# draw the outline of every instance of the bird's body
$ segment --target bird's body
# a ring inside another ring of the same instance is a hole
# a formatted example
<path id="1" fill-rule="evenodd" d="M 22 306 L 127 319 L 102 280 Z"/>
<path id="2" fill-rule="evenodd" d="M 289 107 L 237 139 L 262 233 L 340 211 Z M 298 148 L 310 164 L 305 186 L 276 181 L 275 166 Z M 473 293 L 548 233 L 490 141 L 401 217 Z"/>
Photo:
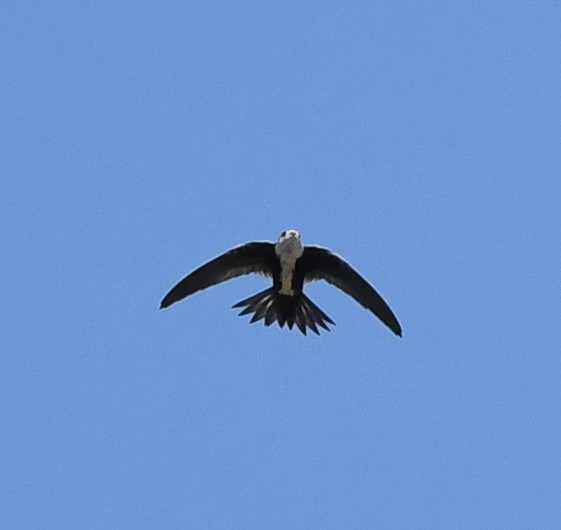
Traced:
<path id="1" fill-rule="evenodd" d="M 272 279 L 273 286 L 234 305 L 237 308 L 244 308 L 239 315 L 253 314 L 251 322 L 263 320 L 267 327 L 276 321 L 282 329 L 286 323 L 291 330 L 295 324 L 304 335 L 308 328 L 319 335 L 318 326 L 329 330 L 328 324 L 335 323 L 303 293 L 304 282 L 323 279 L 341 289 L 374 314 L 397 335 L 401 336 L 402 332 L 399 322 L 389 307 L 375 289 L 346 262 L 341 257 L 322 247 L 303 245 L 298 230 L 288 230 L 283 232 L 277 242 L 251 242 L 234 248 L 198 268 L 183 279 L 163 298 L 160 308 L 164 308 L 198 291 L 238 276 L 251 273 L 261 273 Z"/>

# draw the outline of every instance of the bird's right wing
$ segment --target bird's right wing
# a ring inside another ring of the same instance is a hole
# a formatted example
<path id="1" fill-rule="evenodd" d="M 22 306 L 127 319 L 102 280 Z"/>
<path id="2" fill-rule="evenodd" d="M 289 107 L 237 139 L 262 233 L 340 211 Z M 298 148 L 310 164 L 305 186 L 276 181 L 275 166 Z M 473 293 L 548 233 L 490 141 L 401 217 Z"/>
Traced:
<path id="1" fill-rule="evenodd" d="M 306 281 L 323 279 L 342 290 L 375 315 L 397 335 L 402 336 L 402 329 L 394 313 L 378 292 L 353 268 L 342 258 L 324 247 L 306 246 L 303 254 L 300 260 L 306 272 Z"/>
<path id="2" fill-rule="evenodd" d="M 236 247 L 217 257 L 193 271 L 179 282 L 166 294 L 161 303 L 160 308 L 167 308 L 172 304 L 198 291 L 239 276 L 251 273 L 259 273 L 272 276 L 276 259 L 274 244 L 269 242 L 251 242 Z"/>

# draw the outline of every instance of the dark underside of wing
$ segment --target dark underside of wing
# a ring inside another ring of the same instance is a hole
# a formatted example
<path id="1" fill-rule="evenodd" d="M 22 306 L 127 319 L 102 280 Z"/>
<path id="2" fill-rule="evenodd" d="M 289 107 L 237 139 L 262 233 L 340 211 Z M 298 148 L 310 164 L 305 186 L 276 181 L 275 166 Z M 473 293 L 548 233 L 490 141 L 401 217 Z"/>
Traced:
<path id="1" fill-rule="evenodd" d="M 376 290 L 355 270 L 341 257 L 322 247 L 306 246 L 299 265 L 302 269 L 306 281 L 323 279 L 342 290 L 375 315 L 398 336 L 402 336 L 402 329 L 394 313 Z"/>
<path id="2" fill-rule="evenodd" d="M 251 242 L 234 248 L 217 257 L 193 271 L 179 282 L 166 294 L 161 303 L 160 308 L 165 308 L 198 291 L 239 276 L 252 273 L 259 273 L 271 276 L 275 267 L 276 259 L 273 242 Z"/>

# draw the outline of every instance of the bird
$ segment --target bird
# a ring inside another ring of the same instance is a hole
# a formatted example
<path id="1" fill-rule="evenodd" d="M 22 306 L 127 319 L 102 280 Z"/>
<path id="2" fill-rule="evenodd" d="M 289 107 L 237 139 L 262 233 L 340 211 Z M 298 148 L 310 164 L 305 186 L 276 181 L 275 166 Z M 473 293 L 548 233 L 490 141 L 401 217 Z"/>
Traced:
<path id="1" fill-rule="evenodd" d="M 286 325 L 291 330 L 295 325 L 305 336 L 308 329 L 320 336 L 319 328 L 330 331 L 329 325 L 335 325 L 334 321 L 303 293 L 304 283 L 323 279 L 338 288 L 372 313 L 396 335 L 402 337 L 402 328 L 396 316 L 378 292 L 342 257 L 326 248 L 313 245 L 303 245 L 300 232 L 293 228 L 282 232 L 277 241 L 254 241 L 236 246 L 194 270 L 175 285 L 162 299 L 160 309 L 167 308 L 173 304 L 199 291 L 239 276 L 255 273 L 264 275 L 272 280 L 272 286 L 233 305 L 232 308 L 241 308 L 240 316 L 253 314 L 250 323 L 263 320 L 266 327 L 277 321 L 281 329 Z"/>

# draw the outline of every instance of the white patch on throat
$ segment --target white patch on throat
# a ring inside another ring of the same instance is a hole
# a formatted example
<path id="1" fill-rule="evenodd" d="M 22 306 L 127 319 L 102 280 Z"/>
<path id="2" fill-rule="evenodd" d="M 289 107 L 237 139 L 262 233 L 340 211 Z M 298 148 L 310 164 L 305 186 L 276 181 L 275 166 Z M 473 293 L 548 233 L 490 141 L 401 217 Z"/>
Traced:
<path id="1" fill-rule="evenodd" d="M 279 259 L 281 267 L 281 287 L 279 291 L 280 294 L 294 296 L 294 291 L 292 283 L 294 271 L 297 259 L 302 256 L 304 248 L 301 242 L 299 233 L 295 230 L 288 230 L 282 234 L 275 246 L 275 251 Z"/>

